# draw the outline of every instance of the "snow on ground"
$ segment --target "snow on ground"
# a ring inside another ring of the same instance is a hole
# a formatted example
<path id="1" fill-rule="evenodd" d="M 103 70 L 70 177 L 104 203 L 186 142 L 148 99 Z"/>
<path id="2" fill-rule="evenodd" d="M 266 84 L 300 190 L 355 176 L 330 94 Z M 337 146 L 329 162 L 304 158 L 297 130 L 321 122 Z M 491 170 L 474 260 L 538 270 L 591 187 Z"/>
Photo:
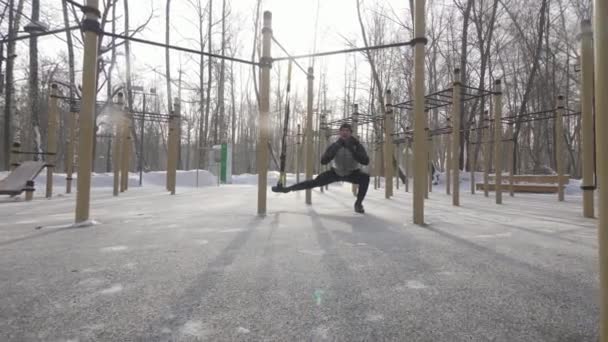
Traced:
<path id="1" fill-rule="evenodd" d="M 426 226 L 411 225 L 412 199 L 401 186 L 392 200 L 384 199 L 384 191 L 369 190 L 365 216 L 353 213 L 353 198 L 348 185 L 333 184 L 325 193 L 313 190 L 313 206 L 304 205 L 304 193 L 276 194 L 269 192 L 267 217 L 255 216 L 257 192 L 254 175 L 235 177 L 238 184 L 193 188 L 190 171 L 174 197 L 164 191 L 164 173 L 152 174 L 146 183 L 160 186 L 133 187 L 116 199 L 106 185 L 92 190 L 91 216 L 99 224 L 86 228 L 60 228 L 74 219 L 74 196 L 0 203 L 0 341 L 107 341 L 130 340 L 153 341 L 209 341 L 274 340 L 303 341 L 361 340 L 380 341 L 597 341 L 598 300 L 596 220 L 582 218 L 581 199 L 570 196 L 561 204 L 554 195 L 518 195 L 499 206 L 480 194 L 471 196 L 463 183 L 461 207 L 455 208 L 439 184 L 425 203 Z M 94 184 L 113 184 L 100 174 Z"/>

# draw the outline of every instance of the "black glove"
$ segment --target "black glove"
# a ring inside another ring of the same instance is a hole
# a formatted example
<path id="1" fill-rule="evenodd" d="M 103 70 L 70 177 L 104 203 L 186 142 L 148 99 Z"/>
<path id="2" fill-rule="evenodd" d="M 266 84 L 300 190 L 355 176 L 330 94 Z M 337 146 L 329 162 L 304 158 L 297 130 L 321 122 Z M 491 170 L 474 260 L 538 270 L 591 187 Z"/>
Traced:
<path id="1" fill-rule="evenodd" d="M 349 138 L 343 141 L 344 147 L 351 151 L 352 152 L 354 152 L 359 144 L 358 140 L 356 138 L 352 137 Z"/>

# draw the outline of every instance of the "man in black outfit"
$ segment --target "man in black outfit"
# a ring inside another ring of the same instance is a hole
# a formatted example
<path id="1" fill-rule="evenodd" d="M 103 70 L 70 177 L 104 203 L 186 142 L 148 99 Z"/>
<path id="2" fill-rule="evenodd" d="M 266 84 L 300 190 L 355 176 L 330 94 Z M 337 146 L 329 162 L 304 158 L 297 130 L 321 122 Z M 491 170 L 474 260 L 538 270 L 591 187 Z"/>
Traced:
<path id="1" fill-rule="evenodd" d="M 309 180 L 287 187 L 278 186 L 272 187 L 272 192 L 278 192 L 287 193 L 291 191 L 296 191 L 310 189 L 327 185 L 334 182 L 343 181 L 349 182 L 358 185 L 357 199 L 354 205 L 355 212 L 360 213 L 364 213 L 364 208 L 362 204 L 369 186 L 370 176 L 359 169 L 363 165 L 369 165 L 369 158 L 365 149 L 356 138 L 352 136 L 352 128 L 350 124 L 345 123 L 340 126 L 339 139 L 328 147 L 321 159 L 321 164 L 326 165 L 333 160 L 333 164 L 331 169 L 320 174 L 314 180 Z"/>

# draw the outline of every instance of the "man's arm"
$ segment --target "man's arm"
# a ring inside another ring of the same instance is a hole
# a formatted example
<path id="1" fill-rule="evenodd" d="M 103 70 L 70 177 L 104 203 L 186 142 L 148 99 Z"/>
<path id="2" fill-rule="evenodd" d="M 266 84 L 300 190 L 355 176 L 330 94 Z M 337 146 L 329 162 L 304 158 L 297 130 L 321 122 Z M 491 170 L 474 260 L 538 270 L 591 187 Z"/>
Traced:
<path id="1" fill-rule="evenodd" d="M 332 143 L 329 147 L 328 147 L 324 153 L 321 158 L 321 164 L 324 165 L 328 164 L 332 160 L 333 160 L 338 150 L 341 146 L 339 142 L 339 141 Z"/>
<path id="2" fill-rule="evenodd" d="M 359 163 L 363 165 L 368 165 L 369 163 L 369 157 L 364 147 L 360 144 L 358 140 L 354 138 L 351 138 L 345 146 L 348 149 L 352 152 L 354 159 Z"/>

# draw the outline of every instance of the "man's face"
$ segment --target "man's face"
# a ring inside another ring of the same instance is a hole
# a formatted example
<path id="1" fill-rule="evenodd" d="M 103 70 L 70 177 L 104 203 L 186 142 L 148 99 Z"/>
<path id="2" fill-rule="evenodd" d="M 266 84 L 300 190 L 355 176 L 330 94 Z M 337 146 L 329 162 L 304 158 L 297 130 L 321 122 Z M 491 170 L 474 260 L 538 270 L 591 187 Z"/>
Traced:
<path id="1" fill-rule="evenodd" d="M 349 139 L 352 135 L 352 133 L 350 129 L 346 128 L 341 128 L 339 132 L 339 135 L 341 139 L 345 140 Z"/>

